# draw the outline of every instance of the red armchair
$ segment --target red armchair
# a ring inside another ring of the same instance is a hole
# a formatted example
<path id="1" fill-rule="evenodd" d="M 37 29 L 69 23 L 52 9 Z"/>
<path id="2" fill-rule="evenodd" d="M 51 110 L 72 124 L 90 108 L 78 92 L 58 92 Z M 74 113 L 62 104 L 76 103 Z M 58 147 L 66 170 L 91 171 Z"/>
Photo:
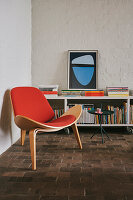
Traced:
<path id="1" fill-rule="evenodd" d="M 25 135 L 26 135 L 26 131 L 29 131 L 30 145 L 31 156 L 32 164 L 32 169 L 35 170 L 36 168 L 36 134 L 39 132 L 51 132 L 60 130 L 70 126 L 72 127 L 74 133 L 80 149 L 82 149 L 82 146 L 79 134 L 76 123 L 79 118 L 81 114 L 82 109 L 80 105 L 75 106 L 70 109 L 60 117 L 58 119 L 54 119 L 54 112 L 49 103 L 45 97 L 39 89 L 32 87 L 17 87 L 12 89 L 10 94 L 12 106 L 14 114 L 14 120 L 16 124 L 21 130 L 21 144 L 24 145 Z"/>

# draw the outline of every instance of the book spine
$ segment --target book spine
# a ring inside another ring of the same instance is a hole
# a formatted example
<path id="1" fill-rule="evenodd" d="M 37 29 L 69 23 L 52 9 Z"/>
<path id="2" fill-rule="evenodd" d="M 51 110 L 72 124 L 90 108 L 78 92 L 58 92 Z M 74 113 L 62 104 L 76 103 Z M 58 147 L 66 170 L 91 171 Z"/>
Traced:
<path id="1" fill-rule="evenodd" d="M 121 91 L 112 91 L 108 92 L 108 94 L 129 94 L 129 92 Z"/>
<path id="2" fill-rule="evenodd" d="M 104 96 L 104 93 L 95 93 L 85 92 L 85 96 Z"/>
<path id="3" fill-rule="evenodd" d="M 129 94 L 108 94 L 108 96 L 113 97 L 120 97 L 129 96 Z"/>
<path id="4" fill-rule="evenodd" d="M 131 105 L 131 115 L 130 113 L 131 117 L 131 124 L 133 124 L 133 105 Z"/>
<path id="5" fill-rule="evenodd" d="M 107 90 L 117 90 L 124 89 L 128 90 L 128 87 L 107 87 Z"/>
<path id="6" fill-rule="evenodd" d="M 48 95 L 53 94 L 58 94 L 58 92 L 56 91 L 40 91 L 44 94 L 50 94 Z"/>

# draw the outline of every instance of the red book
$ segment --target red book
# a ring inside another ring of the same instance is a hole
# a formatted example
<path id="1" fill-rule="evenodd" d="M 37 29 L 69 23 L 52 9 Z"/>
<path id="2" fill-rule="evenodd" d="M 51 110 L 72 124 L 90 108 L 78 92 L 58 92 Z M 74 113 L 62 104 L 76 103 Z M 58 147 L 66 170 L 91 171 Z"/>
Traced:
<path id="1" fill-rule="evenodd" d="M 56 91 L 42 91 L 43 94 L 50 94 L 48 95 L 53 94 L 58 94 L 58 92 Z"/>
<path id="2" fill-rule="evenodd" d="M 85 92 L 85 96 L 104 96 L 104 92 L 97 92 L 93 93 L 89 92 Z"/>

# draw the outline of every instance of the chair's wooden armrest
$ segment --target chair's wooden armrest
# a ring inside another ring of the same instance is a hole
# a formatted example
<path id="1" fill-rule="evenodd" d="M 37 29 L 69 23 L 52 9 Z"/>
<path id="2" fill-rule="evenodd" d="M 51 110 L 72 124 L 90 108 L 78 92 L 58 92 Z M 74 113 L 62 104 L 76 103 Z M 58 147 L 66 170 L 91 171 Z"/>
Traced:
<path id="1" fill-rule="evenodd" d="M 74 115 L 76 118 L 75 122 L 76 121 L 77 121 L 81 115 L 82 111 L 82 109 L 81 105 L 76 105 L 74 106 L 64 113 L 62 116 L 69 115 Z"/>

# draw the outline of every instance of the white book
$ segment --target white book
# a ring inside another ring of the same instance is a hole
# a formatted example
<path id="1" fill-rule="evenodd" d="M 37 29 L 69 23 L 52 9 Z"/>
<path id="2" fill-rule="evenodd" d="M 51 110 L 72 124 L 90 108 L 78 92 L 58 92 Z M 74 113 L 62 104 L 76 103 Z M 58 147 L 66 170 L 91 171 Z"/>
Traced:
<path id="1" fill-rule="evenodd" d="M 58 87 L 60 86 L 57 85 L 40 85 L 38 86 L 41 91 L 49 90 L 50 91 L 58 91 Z"/>

